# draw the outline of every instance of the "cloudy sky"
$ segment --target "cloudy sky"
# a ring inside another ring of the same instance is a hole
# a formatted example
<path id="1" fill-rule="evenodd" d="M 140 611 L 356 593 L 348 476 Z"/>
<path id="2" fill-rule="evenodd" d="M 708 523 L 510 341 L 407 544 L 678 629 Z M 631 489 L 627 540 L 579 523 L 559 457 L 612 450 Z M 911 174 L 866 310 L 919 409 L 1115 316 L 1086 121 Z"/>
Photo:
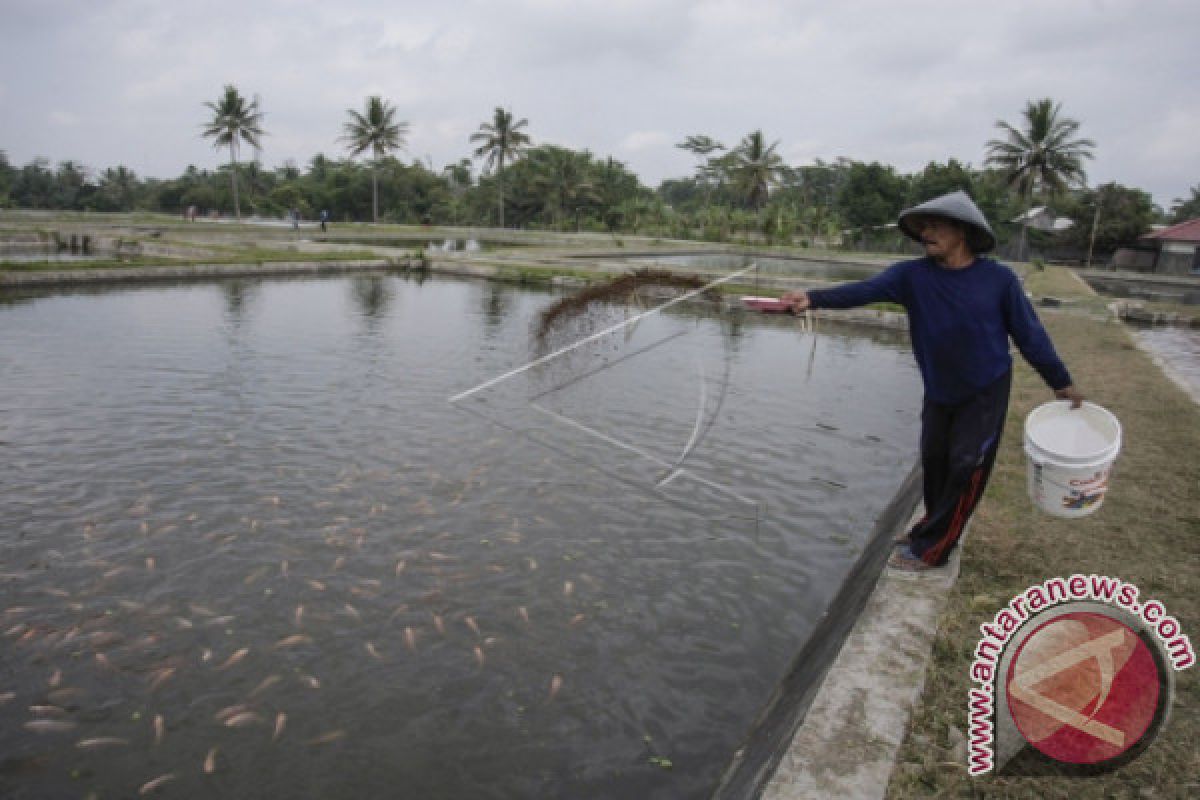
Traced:
<path id="1" fill-rule="evenodd" d="M 526 118 L 535 141 L 558 144 L 625 161 L 649 185 L 691 172 L 694 158 L 673 145 L 699 132 L 730 145 L 759 128 L 792 166 L 844 157 L 890 164 L 905 172 L 951 157 L 980 166 L 997 118 L 1017 122 L 1026 100 L 1052 96 L 1098 145 L 1088 171 L 1091 184 L 1113 181 L 1147 190 L 1165 207 L 1200 181 L 1200 4 L 1192 0 L 1010 0 L 1002 3 L 967 0 L 691 0 L 497 0 L 493 2 L 381 0 L 0 0 L 0 148 L 19 166 L 40 155 L 54 163 L 71 158 L 96 169 L 123 163 L 144 176 L 174 178 L 190 164 L 212 169 L 227 157 L 198 135 L 208 109 L 228 82 L 260 100 L 268 133 L 260 158 L 271 168 L 292 160 L 303 166 L 317 152 L 340 157 L 346 111 L 374 93 L 386 97 L 411 125 L 406 158 L 431 162 L 437 168 L 471 154 L 467 139 L 499 104 Z"/>

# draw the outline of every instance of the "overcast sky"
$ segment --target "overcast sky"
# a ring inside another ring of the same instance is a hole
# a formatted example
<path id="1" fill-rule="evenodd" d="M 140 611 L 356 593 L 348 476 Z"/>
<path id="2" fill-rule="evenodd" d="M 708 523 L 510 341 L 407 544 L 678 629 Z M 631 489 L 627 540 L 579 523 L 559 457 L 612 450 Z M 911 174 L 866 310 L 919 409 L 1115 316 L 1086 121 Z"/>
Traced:
<path id="1" fill-rule="evenodd" d="M 41 155 L 54 163 L 71 158 L 95 169 L 124 164 L 143 176 L 174 178 L 190 164 L 211 169 L 228 159 L 198 133 L 226 82 L 260 101 L 268 134 L 260 158 L 270 168 L 291 159 L 303 167 L 315 153 L 345 156 L 340 137 L 348 109 L 379 93 L 411 124 L 406 159 L 430 160 L 436 169 L 470 154 L 468 138 L 499 104 L 528 119 L 535 143 L 553 143 L 623 160 L 649 185 L 692 172 L 694 158 L 673 146 L 691 134 L 707 134 L 730 146 L 760 127 L 791 166 L 844 157 L 891 164 L 905 173 L 951 157 L 979 166 L 999 118 L 1016 123 L 1027 100 L 1052 96 L 1098 145 L 1087 170 L 1090 184 L 1112 181 L 1147 190 L 1166 208 L 1200 182 L 1200 5 L 1196 0 L 871 1 L 745 0 L 498 0 L 494 2 L 309 0 L 0 0 L 0 147 L 17 166 Z"/>

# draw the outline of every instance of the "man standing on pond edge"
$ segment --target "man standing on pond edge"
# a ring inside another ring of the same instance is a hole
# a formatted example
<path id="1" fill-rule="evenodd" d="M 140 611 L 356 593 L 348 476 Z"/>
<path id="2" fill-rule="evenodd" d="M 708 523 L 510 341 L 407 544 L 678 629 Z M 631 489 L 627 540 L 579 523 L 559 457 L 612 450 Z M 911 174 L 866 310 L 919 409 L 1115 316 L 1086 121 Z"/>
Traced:
<path id="1" fill-rule="evenodd" d="M 920 443 L 925 514 L 897 545 L 888 562 L 891 568 L 912 573 L 944 565 L 981 497 L 993 465 L 1006 416 L 1011 382 L 1010 337 L 1026 360 L 1056 394 L 1077 409 L 1083 400 L 1012 270 L 983 255 L 995 247 L 995 237 L 985 217 L 965 192 L 955 191 L 901 212 L 898 221 L 901 231 L 925 247 L 926 257 L 897 263 L 871 279 L 820 290 L 788 292 L 782 298 L 795 311 L 850 308 L 878 302 L 902 304 L 908 312 L 910 337 L 924 386 Z"/>

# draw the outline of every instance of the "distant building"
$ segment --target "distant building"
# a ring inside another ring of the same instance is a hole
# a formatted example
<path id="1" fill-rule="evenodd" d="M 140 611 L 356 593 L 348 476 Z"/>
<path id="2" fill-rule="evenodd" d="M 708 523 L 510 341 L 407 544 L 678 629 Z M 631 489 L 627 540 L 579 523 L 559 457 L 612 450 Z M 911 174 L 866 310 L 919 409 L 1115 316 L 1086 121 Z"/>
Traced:
<path id="1" fill-rule="evenodd" d="M 1044 206 L 1038 206 L 1030 209 L 1011 220 L 1012 223 L 1036 230 L 1055 233 L 1067 230 L 1073 226 L 1074 222 L 1070 218 L 1056 216 L 1050 209 Z"/>
<path id="2" fill-rule="evenodd" d="M 1200 217 L 1155 231 L 1140 237 L 1138 250 L 1145 248 L 1154 250 L 1154 259 L 1151 271 L 1160 274 L 1191 275 L 1200 275 Z"/>

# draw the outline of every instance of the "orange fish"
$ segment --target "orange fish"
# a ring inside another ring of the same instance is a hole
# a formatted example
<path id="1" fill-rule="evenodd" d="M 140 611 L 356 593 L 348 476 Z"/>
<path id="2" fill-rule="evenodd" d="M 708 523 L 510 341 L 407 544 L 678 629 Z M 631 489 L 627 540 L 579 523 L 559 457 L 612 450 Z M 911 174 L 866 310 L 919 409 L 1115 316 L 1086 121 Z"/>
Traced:
<path id="1" fill-rule="evenodd" d="M 145 783 L 139 790 L 139 795 L 146 795 L 156 790 L 165 784 L 175 779 L 175 773 L 167 773 Z"/>

